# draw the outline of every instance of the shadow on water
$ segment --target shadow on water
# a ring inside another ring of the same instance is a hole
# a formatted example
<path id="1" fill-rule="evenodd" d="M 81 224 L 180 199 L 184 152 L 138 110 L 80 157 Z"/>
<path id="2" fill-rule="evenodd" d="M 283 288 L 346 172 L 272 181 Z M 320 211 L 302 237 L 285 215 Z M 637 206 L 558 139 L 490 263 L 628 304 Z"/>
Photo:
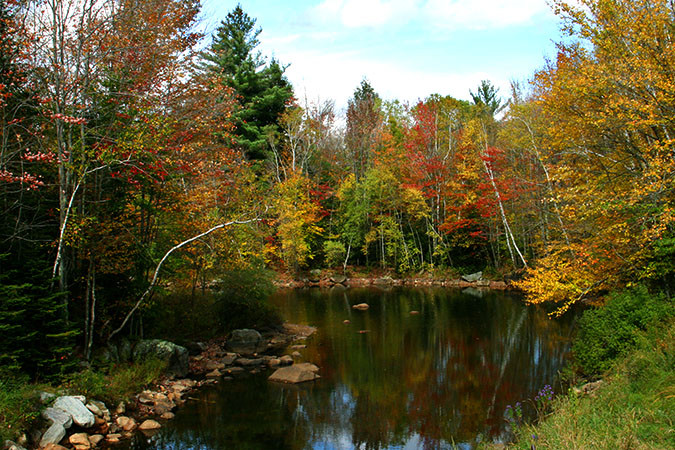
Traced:
<path id="1" fill-rule="evenodd" d="M 175 418 L 152 438 L 137 436 L 129 446 L 133 449 L 364 449 L 471 448 L 479 441 L 503 442 L 508 433 L 504 412 L 507 405 L 532 397 L 546 384 L 554 384 L 569 346 L 570 319 L 553 321 L 541 310 L 524 306 L 515 294 L 501 292 L 469 293 L 439 288 L 418 289 L 397 288 L 388 290 L 366 289 L 301 290 L 277 292 L 272 299 L 288 321 L 317 326 L 319 330 L 302 351 L 304 358 L 320 366 L 322 378 L 316 382 L 299 386 L 284 386 L 266 382 L 266 373 L 204 389 L 179 410 Z M 368 311 L 353 310 L 351 306 L 363 302 L 370 304 Z"/>

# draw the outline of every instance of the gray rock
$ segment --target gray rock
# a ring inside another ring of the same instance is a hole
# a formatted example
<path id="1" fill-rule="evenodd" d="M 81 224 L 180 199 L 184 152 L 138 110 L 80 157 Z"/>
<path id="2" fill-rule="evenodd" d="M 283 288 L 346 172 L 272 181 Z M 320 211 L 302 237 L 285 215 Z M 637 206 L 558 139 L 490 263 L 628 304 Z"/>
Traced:
<path id="1" fill-rule="evenodd" d="M 227 345 L 230 351 L 244 355 L 251 355 L 263 351 L 267 348 L 267 344 L 258 331 L 250 329 L 241 329 L 239 330 L 234 330 L 230 338 L 227 342 Z"/>
<path id="2" fill-rule="evenodd" d="M 52 408 L 46 408 L 42 413 L 42 417 L 44 418 L 52 424 L 56 423 L 60 424 L 67 429 L 71 427 L 73 422 L 72 417 L 70 414 L 62 409 L 58 408 L 50 407 Z"/>
<path id="3" fill-rule="evenodd" d="M 190 356 L 195 356 L 200 354 L 205 351 L 206 351 L 207 347 L 205 343 L 199 342 L 189 342 L 184 346 L 188 349 Z"/>
<path id="4" fill-rule="evenodd" d="M 347 278 L 346 276 L 338 274 L 335 274 L 331 276 L 330 280 L 334 283 L 339 284 L 343 284 L 346 282 Z"/>
<path id="5" fill-rule="evenodd" d="M 39 394 L 41 403 L 46 404 L 55 398 L 57 396 L 54 394 L 42 391 Z"/>
<path id="6" fill-rule="evenodd" d="M 321 377 L 317 374 L 318 367 L 309 363 L 303 363 L 301 364 L 297 364 L 290 366 L 277 369 L 267 380 L 272 381 L 286 383 L 300 383 L 314 380 Z"/>
<path id="7" fill-rule="evenodd" d="M 40 448 L 44 447 L 50 444 L 57 444 L 65 437 L 66 433 L 66 429 L 61 424 L 57 423 L 53 423 L 47 430 L 42 437 L 40 441 Z"/>
<path id="8" fill-rule="evenodd" d="M 165 340 L 152 339 L 139 341 L 133 349 L 133 361 L 138 362 L 153 358 L 167 362 L 167 372 L 178 377 L 183 377 L 187 375 L 189 371 L 189 355 L 187 349 Z"/>
<path id="9" fill-rule="evenodd" d="M 118 358 L 120 362 L 130 362 L 133 356 L 132 351 L 133 348 L 132 345 L 128 339 L 121 339 L 119 342 L 117 347 L 118 351 Z"/>
<path id="10" fill-rule="evenodd" d="M 228 365 L 232 365 L 237 358 L 236 354 L 229 354 L 225 356 L 224 356 L 222 360 L 222 363 L 227 366 Z"/>
<path id="11" fill-rule="evenodd" d="M 95 416 L 102 417 L 103 415 L 103 413 L 100 408 L 96 405 L 90 402 L 85 405 Z"/>
<path id="12" fill-rule="evenodd" d="M 475 273 L 467 275 L 463 275 L 462 274 L 461 279 L 467 282 L 474 282 L 478 281 L 482 279 L 482 271 L 480 271 Z"/>
<path id="13" fill-rule="evenodd" d="M 95 417 L 93 413 L 87 409 L 82 401 L 74 396 L 63 396 L 56 399 L 53 406 L 54 408 L 61 409 L 70 415 L 74 423 L 84 428 L 92 427 L 95 423 Z"/>
<path id="14" fill-rule="evenodd" d="M 236 364 L 240 366 L 246 367 L 259 366 L 265 363 L 265 360 L 262 358 L 249 359 L 247 358 L 240 358 L 236 360 Z"/>

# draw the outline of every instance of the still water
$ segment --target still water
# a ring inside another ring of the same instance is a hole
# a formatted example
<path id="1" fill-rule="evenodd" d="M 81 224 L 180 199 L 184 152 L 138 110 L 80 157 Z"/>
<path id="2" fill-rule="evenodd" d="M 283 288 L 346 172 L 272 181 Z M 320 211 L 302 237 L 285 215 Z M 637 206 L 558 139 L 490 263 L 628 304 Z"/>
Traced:
<path id="1" fill-rule="evenodd" d="M 499 292 L 478 293 L 440 288 L 395 288 L 387 290 L 370 289 L 294 290 L 280 291 L 271 298 L 287 321 L 316 326 L 319 331 L 307 341 L 307 349 L 300 350 L 305 360 L 320 366 L 321 380 L 297 386 L 278 385 L 265 381 L 270 372 L 205 388 L 178 411 L 175 419 L 169 422 L 153 437 L 136 436 L 130 447 L 135 450 L 158 449 L 419 449 L 472 448 L 480 441 L 501 442 L 508 438 L 509 429 L 503 413 L 507 405 L 532 398 L 546 384 L 554 385 L 569 346 L 570 320 L 551 321 L 543 311 L 523 304 L 515 294 Z M 367 311 L 352 310 L 351 305 L 365 302 L 371 306 Z"/>

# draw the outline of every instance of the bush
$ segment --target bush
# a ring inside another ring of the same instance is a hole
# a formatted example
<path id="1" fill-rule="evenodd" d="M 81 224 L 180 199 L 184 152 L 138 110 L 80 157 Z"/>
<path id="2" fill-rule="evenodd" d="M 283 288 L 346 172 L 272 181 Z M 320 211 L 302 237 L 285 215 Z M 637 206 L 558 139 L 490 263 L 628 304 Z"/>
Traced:
<path id="1" fill-rule="evenodd" d="M 324 249 L 325 259 L 327 267 L 335 267 L 340 266 L 343 264 L 346 254 L 346 249 L 343 243 L 338 241 L 329 241 L 324 242 Z"/>
<path id="2" fill-rule="evenodd" d="M 228 272 L 221 277 L 219 290 L 215 297 L 215 304 L 218 317 L 220 330 L 226 332 L 241 328 L 252 328 L 260 330 L 275 328 L 281 325 L 282 321 L 278 311 L 266 301 L 274 290 L 272 281 L 273 273 L 259 269 L 247 269 Z"/>
<path id="3" fill-rule="evenodd" d="M 581 369 L 586 375 L 595 376 L 600 375 L 609 369 L 617 358 L 626 354 L 637 345 L 640 331 L 646 330 L 652 324 L 673 315 L 673 304 L 663 294 L 651 295 L 645 287 L 639 287 L 620 293 L 612 294 L 604 307 L 587 311 L 583 315 L 580 321 L 578 335 L 573 348 L 575 359 Z"/>

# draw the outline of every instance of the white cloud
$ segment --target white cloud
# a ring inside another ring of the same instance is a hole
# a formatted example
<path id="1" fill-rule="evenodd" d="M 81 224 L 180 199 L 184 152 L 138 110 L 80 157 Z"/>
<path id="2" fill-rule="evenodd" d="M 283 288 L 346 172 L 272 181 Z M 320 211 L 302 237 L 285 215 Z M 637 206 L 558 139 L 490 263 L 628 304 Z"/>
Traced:
<path id="1" fill-rule="evenodd" d="M 404 67 L 393 62 L 369 60 L 355 52 L 333 53 L 329 54 L 318 51 L 300 51 L 283 55 L 283 60 L 293 61 L 286 73 L 295 88 L 296 95 L 300 100 L 306 96 L 310 101 L 334 99 L 338 108 L 346 108 L 347 102 L 364 76 L 368 79 L 376 91 L 385 99 L 396 99 L 413 103 L 434 93 L 468 99 L 470 89 L 474 89 L 482 79 L 491 79 L 503 94 L 508 92 L 508 78 L 501 79 L 492 74 L 479 71 L 467 73 L 449 73 L 430 70 L 426 68 Z"/>
<path id="2" fill-rule="evenodd" d="M 402 24 L 417 20 L 424 24 L 430 24 L 438 28 L 455 29 L 477 29 L 498 28 L 531 23 L 537 18 L 552 14 L 546 0 L 325 0 L 313 10 L 314 18 L 324 23 L 336 23 L 349 28 L 369 27 Z"/>
<path id="3" fill-rule="evenodd" d="M 431 23 L 439 27 L 455 29 L 479 29 L 498 28 L 532 23 L 536 18 L 553 15 L 550 8 L 545 0 L 428 0 L 423 7 L 423 13 Z"/>
<path id="4" fill-rule="evenodd" d="M 403 23 L 407 21 L 419 12 L 421 0 L 325 0 L 314 9 L 314 14 L 319 21 L 331 23 L 337 20 L 342 25 L 350 28 L 369 27 L 376 27 L 393 23 Z"/>

